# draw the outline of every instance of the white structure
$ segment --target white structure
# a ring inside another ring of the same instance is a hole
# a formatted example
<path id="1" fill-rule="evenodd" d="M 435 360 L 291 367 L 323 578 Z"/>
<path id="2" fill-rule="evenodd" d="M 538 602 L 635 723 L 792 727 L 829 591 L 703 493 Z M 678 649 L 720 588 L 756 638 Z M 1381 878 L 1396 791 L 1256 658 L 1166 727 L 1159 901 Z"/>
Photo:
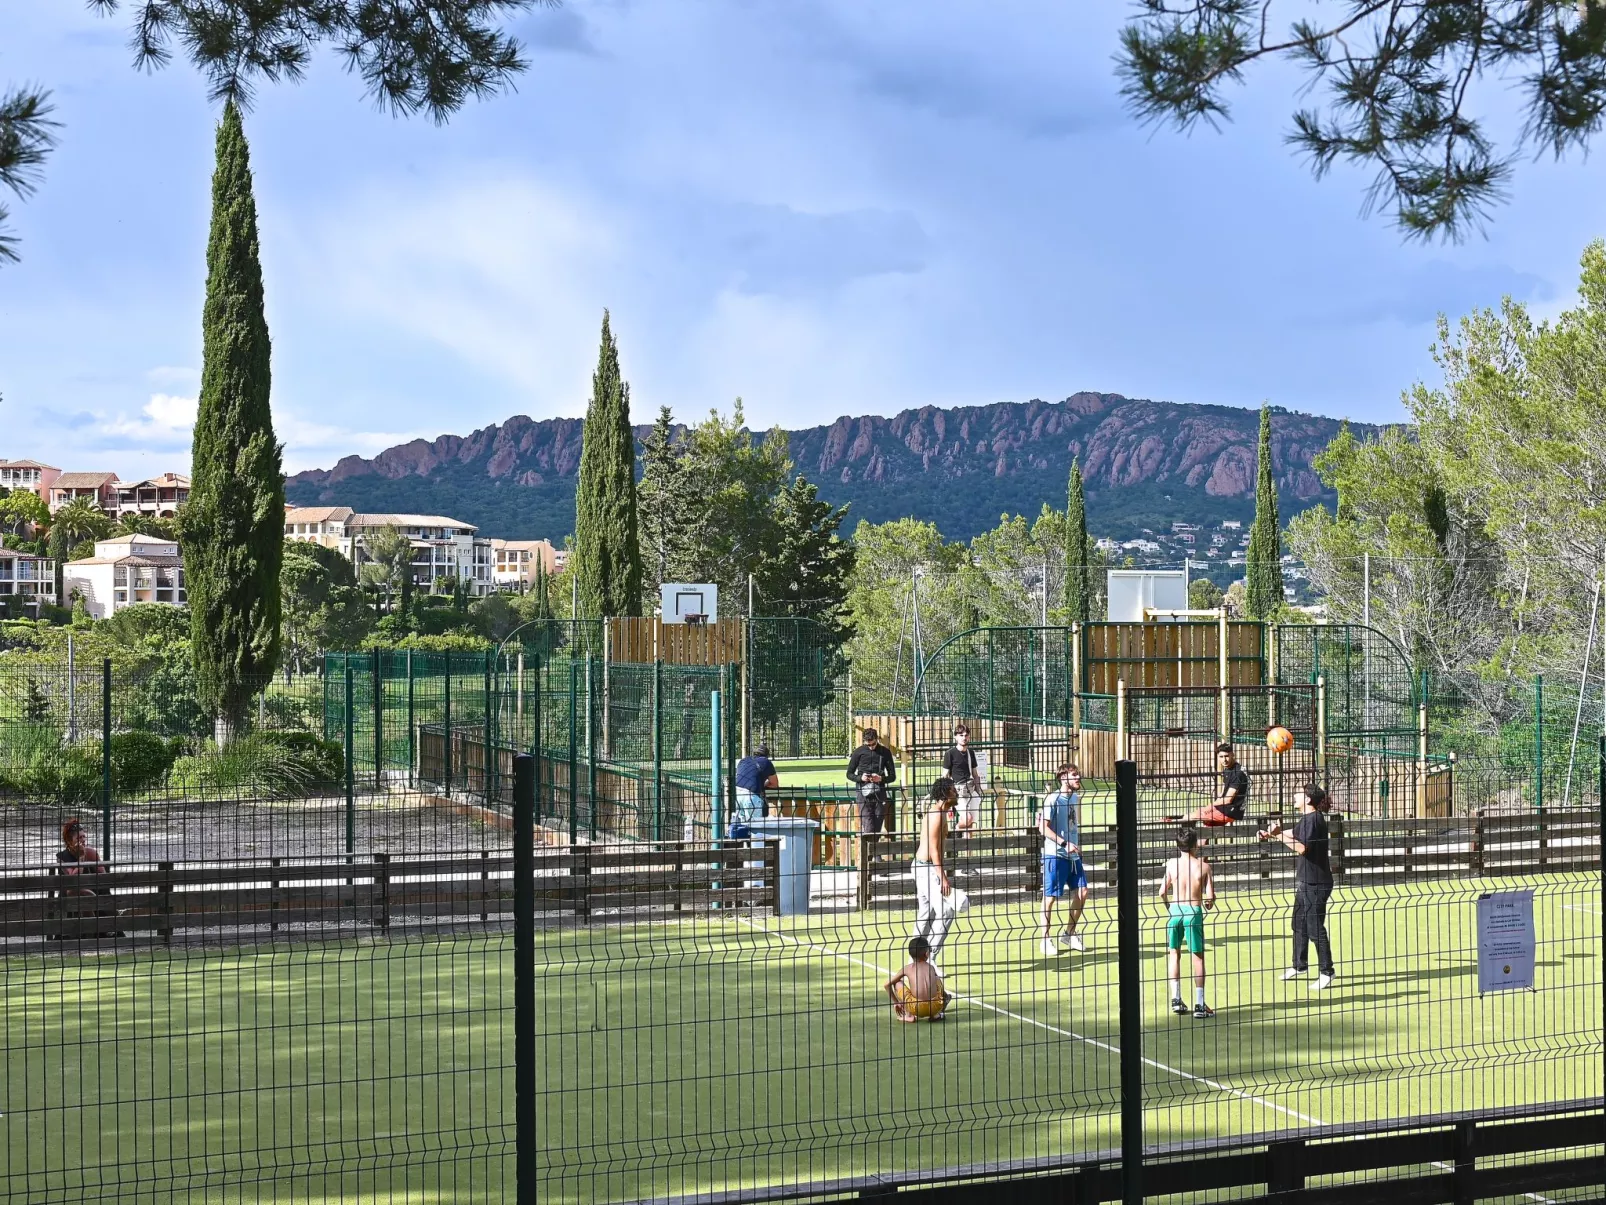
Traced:
<path id="1" fill-rule="evenodd" d="M 1187 570 L 1108 570 L 1107 575 L 1107 620 L 1115 622 L 1144 622 L 1146 609 L 1185 611 L 1188 607 Z"/>
<path id="2" fill-rule="evenodd" d="M 705 623 L 712 624 L 717 622 L 717 601 L 718 587 L 714 584 L 664 583 L 661 587 L 660 619 L 665 624 Z"/>
<path id="3" fill-rule="evenodd" d="M 412 573 L 414 584 L 430 591 L 438 579 L 455 577 L 467 582 L 471 595 L 484 596 L 494 589 L 493 573 L 494 553 L 491 540 L 477 537 L 477 527 L 449 517 L 407 514 L 361 514 L 348 507 L 286 507 L 285 534 L 286 540 L 317 543 L 341 552 L 357 566 L 371 561 L 366 548 L 368 539 L 392 527 L 408 538 L 413 550 Z"/>
<path id="4" fill-rule="evenodd" d="M 41 603 L 55 604 L 54 563 L 52 559 L 0 547 L 0 599 L 8 604 L 7 609 L 19 607 L 36 615 Z"/>
<path id="5" fill-rule="evenodd" d="M 63 572 L 64 588 L 69 598 L 76 595 L 83 600 L 92 618 L 103 619 L 128 606 L 138 603 L 184 604 L 187 600 L 181 554 L 177 542 L 135 533 L 96 542 L 94 557 L 67 562 Z"/>
<path id="6" fill-rule="evenodd" d="M 521 593 L 525 592 L 535 581 L 537 564 L 543 564 L 548 575 L 555 573 L 566 560 L 566 551 L 555 549 L 549 540 L 507 540 L 492 538 L 490 542 L 494 558 L 494 581 L 498 589 Z"/>

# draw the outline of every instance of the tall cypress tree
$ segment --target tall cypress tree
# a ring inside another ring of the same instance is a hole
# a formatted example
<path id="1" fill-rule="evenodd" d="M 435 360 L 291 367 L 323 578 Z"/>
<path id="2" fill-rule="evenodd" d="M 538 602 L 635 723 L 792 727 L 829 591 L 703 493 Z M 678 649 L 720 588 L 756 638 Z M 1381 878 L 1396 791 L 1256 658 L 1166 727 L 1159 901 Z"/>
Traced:
<path id="1" fill-rule="evenodd" d="M 1269 407 L 1263 406 L 1260 421 L 1255 515 L 1251 530 L 1246 560 L 1245 606 L 1251 618 L 1269 620 L 1283 603 L 1278 502 L 1272 466 L 1271 419 Z"/>
<path id="2" fill-rule="evenodd" d="M 593 391 L 585 420 L 576 499 L 574 553 L 581 611 L 591 618 L 640 615 L 643 568 L 638 540 L 634 437 L 629 415 L 629 386 L 621 377 L 617 345 L 611 332 L 609 313 L 604 312 L 598 366 L 593 378 Z"/>
<path id="3" fill-rule="evenodd" d="M 218 743 L 227 744 L 247 714 L 250 700 L 272 674 L 280 655 L 284 492 L 280 447 L 274 435 L 270 406 L 270 338 L 265 318 L 257 225 L 247 145 L 238 109 L 231 101 L 225 108 L 217 136 L 203 321 L 203 370 L 197 416 L 193 432 L 190 498 L 182 513 L 181 535 L 191 626 L 192 655 L 199 696 L 214 719 Z"/>
<path id="4" fill-rule="evenodd" d="M 1067 500 L 1063 600 L 1064 608 L 1069 621 L 1086 623 L 1090 620 L 1092 589 L 1083 477 L 1079 465 L 1079 458 L 1075 458 L 1070 471 Z"/>

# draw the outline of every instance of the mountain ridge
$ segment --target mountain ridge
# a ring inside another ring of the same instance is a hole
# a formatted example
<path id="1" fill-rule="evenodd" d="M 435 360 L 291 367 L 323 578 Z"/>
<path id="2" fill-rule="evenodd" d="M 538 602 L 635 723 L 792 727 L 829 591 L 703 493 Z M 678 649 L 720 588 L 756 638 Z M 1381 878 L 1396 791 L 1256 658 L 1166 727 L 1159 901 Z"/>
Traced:
<path id="1" fill-rule="evenodd" d="M 819 486 L 822 498 L 850 506 L 849 524 L 908 516 L 935 521 L 946 537 L 967 539 L 995 525 L 1002 513 L 1036 514 L 1043 502 L 1062 507 L 1071 458 L 1081 457 L 1092 526 L 1099 533 L 1125 538 L 1181 518 L 1203 522 L 1252 518 L 1258 423 L 1258 409 L 1135 399 L 1112 393 L 1079 392 L 1059 401 L 1001 402 L 975 406 L 910 408 L 889 417 L 843 415 L 826 424 L 785 432 L 797 470 Z M 516 416 L 462 435 L 413 440 L 368 457 L 344 456 L 332 468 L 307 470 L 287 478 L 287 497 L 306 505 L 350 505 L 359 510 L 443 513 L 477 525 L 489 536 L 562 539 L 572 528 L 583 419 Z M 1311 467 L 1311 459 L 1337 434 L 1344 421 L 1272 407 L 1273 462 L 1284 518 L 1309 505 L 1335 501 Z M 1351 423 L 1358 437 L 1378 432 L 1374 425 Z M 638 426 L 638 449 L 649 428 Z"/>

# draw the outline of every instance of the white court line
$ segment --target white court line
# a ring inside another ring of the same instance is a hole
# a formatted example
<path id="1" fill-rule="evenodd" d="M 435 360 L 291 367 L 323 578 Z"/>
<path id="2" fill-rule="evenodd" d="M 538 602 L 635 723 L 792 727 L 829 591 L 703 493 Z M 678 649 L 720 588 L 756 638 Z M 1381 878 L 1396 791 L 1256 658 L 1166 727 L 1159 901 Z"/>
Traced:
<path id="1" fill-rule="evenodd" d="M 1601 911 L 1597 909 L 1571 905 L 1564 905 L 1563 910 L 1582 913 L 1598 917 L 1602 915 Z"/>
<path id="2" fill-rule="evenodd" d="M 1202 1076 L 1187 1072 L 1144 1056 L 1141 1061 L 1147 1066 L 1243 1099 L 1318 1127 L 1327 1124 L 1319 1119 L 1278 1104 L 1270 1100 Z M 1080 1042 L 1119 1056 L 1119 1047 L 1001 1007 L 979 996 L 954 993 L 954 998 L 968 1001 L 997 1014 Z M 887 969 L 851 955 L 840 953 L 818 943 L 803 941 L 783 932 L 773 931 L 740 917 L 739 922 L 772 936 L 861 966 L 883 975 L 892 974 Z"/>
<path id="3" fill-rule="evenodd" d="M 1145 1065 L 1243 1099 L 1316 1126 L 1329 1124 L 1319 1119 L 1217 1081 L 1172 1067 L 1144 1056 L 1141 1060 Z M 1119 1056 L 1118 1047 L 998 1006 L 978 996 L 954 993 L 954 998 L 968 1001 L 997 1014 L 1089 1045 Z M 839 952 L 817 942 L 804 941 L 784 932 L 772 931 L 739 915 L 736 920 L 743 925 L 803 948 L 811 949 L 885 975 L 892 974 L 886 968 L 852 955 Z M 1558 1205 L 1553 1199 L 1534 1193 L 1525 1193 L 1524 1198 L 1547 1205 Z M 1453 1164 L 1435 1161 L 1430 1165 L 1441 1170 L 1453 1170 Z"/>

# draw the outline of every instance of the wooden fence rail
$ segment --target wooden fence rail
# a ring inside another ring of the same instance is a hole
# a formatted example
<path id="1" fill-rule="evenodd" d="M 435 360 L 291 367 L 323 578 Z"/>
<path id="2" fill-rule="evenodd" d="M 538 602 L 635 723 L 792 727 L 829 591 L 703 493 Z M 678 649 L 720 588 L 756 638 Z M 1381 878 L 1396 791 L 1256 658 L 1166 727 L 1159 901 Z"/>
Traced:
<path id="1" fill-rule="evenodd" d="M 1341 884 L 1364 885 L 1442 878 L 1589 871 L 1601 867 L 1602 845 L 1599 815 L 1593 808 L 1531 814 L 1427 819 L 1354 819 L 1330 815 L 1332 865 Z M 959 874 L 955 880 L 978 904 L 1026 894 L 1040 888 L 1041 839 L 1034 829 L 975 830 L 971 840 L 950 840 L 947 861 Z M 1238 888 L 1287 887 L 1293 879 L 1294 859 L 1280 843 L 1259 841 L 1255 833 L 1267 820 L 1252 817 L 1228 828 L 1208 830 L 1205 851 L 1220 883 Z M 859 899 L 861 908 L 910 907 L 916 893 L 908 871 L 916 846 L 914 838 L 861 837 Z M 1146 884 L 1156 884 L 1175 849 L 1176 823 L 1139 824 L 1139 878 Z M 1115 828 L 1084 828 L 1080 845 L 1090 885 L 1115 888 Z"/>
<path id="2" fill-rule="evenodd" d="M 169 943 L 175 935 L 244 928 L 276 930 L 297 926 L 388 932 L 393 926 L 436 925 L 509 920 L 513 905 L 512 853 L 395 857 L 383 853 L 317 861 L 263 859 L 224 865 L 193 866 L 165 862 L 143 867 L 115 866 L 99 874 L 59 875 L 55 866 L 0 869 L 0 940 L 35 938 L 66 939 L 147 935 Z M 716 909 L 778 910 L 780 886 L 778 843 L 743 845 L 666 842 L 647 846 L 570 846 L 539 849 L 536 854 L 536 909 L 550 918 L 616 922 L 695 916 Z"/>

